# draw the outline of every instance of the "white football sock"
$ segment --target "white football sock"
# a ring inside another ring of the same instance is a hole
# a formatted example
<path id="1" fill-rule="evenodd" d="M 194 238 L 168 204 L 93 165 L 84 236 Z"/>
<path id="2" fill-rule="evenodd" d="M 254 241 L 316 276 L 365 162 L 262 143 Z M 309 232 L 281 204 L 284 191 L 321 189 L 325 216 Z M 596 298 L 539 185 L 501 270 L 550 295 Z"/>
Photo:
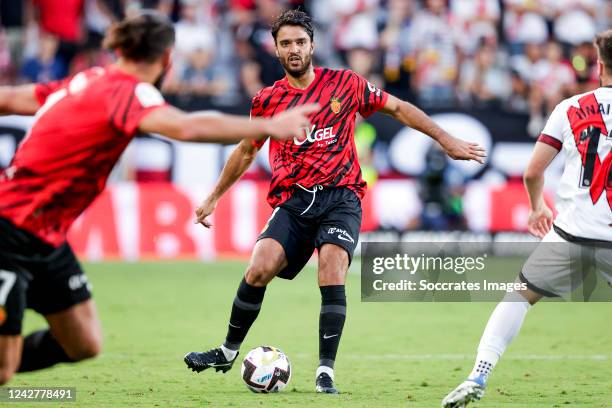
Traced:
<path id="1" fill-rule="evenodd" d="M 516 294 L 514 298 L 506 299 L 499 303 L 491 315 L 485 329 L 478 347 L 478 353 L 474 367 L 468 378 L 476 378 L 483 375 L 485 382 L 507 347 L 519 332 L 526 314 L 529 309 L 530 305 L 522 296 Z"/>
<path id="2" fill-rule="evenodd" d="M 326 373 L 330 376 L 333 381 L 334 379 L 334 371 L 331 367 L 325 366 L 319 366 L 316 371 L 315 378 L 316 379 L 322 373 Z"/>
<path id="3" fill-rule="evenodd" d="M 220 346 L 220 347 L 227 361 L 231 361 L 235 359 L 238 353 L 238 350 L 233 350 L 228 348 L 223 345 Z"/>

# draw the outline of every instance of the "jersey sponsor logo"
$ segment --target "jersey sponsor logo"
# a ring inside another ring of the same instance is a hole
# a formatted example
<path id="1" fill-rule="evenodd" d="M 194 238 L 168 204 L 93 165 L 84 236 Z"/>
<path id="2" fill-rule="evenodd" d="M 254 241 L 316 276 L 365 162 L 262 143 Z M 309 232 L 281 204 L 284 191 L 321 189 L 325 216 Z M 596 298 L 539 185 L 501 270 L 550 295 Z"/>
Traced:
<path id="1" fill-rule="evenodd" d="M 301 140 L 294 138 L 294 143 L 297 145 L 301 145 L 308 141 L 308 142 L 313 143 L 317 142 L 331 139 L 335 139 L 336 135 L 333 132 L 333 127 L 328 127 L 321 129 L 315 129 L 316 125 L 312 125 L 311 129 L 307 128 L 303 128 L 305 132 L 305 138 Z"/>
<path id="2" fill-rule="evenodd" d="M 147 108 L 153 106 L 161 105 L 164 103 L 164 99 L 158 89 L 151 84 L 147 83 L 139 83 L 135 89 L 135 94 L 142 107 Z"/>
<path id="3" fill-rule="evenodd" d="M 330 107 L 332 111 L 334 114 L 338 114 L 340 112 L 341 108 L 342 107 L 341 102 L 338 98 L 334 97 L 333 96 L 330 100 Z"/>
<path id="4" fill-rule="evenodd" d="M 328 234 L 333 235 L 337 233 L 337 237 L 338 239 L 350 242 L 354 244 L 355 243 L 353 238 L 352 237 L 346 230 L 335 227 L 332 227 L 327 230 Z"/>

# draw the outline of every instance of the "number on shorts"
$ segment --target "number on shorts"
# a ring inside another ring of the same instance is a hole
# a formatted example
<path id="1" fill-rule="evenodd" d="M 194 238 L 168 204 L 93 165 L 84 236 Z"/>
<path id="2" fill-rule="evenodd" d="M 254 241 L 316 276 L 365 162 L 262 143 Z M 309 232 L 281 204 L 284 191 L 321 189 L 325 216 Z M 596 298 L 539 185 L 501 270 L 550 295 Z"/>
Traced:
<path id="1" fill-rule="evenodd" d="M 16 273 L 5 270 L 0 270 L 0 279 L 2 282 L 0 285 L 0 305 L 5 305 L 9 294 L 16 281 L 17 277 Z"/>

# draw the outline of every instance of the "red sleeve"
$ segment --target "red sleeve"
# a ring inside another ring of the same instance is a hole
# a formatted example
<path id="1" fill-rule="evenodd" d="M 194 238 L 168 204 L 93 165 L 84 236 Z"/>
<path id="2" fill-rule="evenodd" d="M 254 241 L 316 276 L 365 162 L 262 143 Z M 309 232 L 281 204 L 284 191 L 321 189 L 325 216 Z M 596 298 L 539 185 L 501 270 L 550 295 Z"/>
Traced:
<path id="1" fill-rule="evenodd" d="M 42 83 L 37 83 L 35 86 L 35 96 L 41 106 L 44 104 L 48 96 L 64 86 L 69 82 L 71 78 L 66 78 L 61 80 Z"/>
<path id="2" fill-rule="evenodd" d="M 388 98 L 388 94 L 384 91 L 374 85 L 361 76 L 355 73 L 353 73 L 355 80 L 357 92 L 357 98 L 359 106 L 359 113 L 365 118 L 366 118 L 384 107 Z"/>
<path id="3" fill-rule="evenodd" d="M 157 109 L 168 106 L 158 89 L 151 84 L 147 83 L 138 83 L 136 84 L 125 82 L 111 98 L 110 109 L 110 122 L 116 130 L 130 137 L 135 134 L 143 118 L 148 114 Z"/>
<path id="4" fill-rule="evenodd" d="M 258 92 L 252 100 L 250 115 L 251 118 L 255 117 L 259 117 L 263 116 L 263 112 L 264 110 L 261 102 L 262 96 L 262 91 Z M 258 149 L 259 149 L 266 143 L 267 137 L 257 140 L 252 140 L 252 145 Z"/>

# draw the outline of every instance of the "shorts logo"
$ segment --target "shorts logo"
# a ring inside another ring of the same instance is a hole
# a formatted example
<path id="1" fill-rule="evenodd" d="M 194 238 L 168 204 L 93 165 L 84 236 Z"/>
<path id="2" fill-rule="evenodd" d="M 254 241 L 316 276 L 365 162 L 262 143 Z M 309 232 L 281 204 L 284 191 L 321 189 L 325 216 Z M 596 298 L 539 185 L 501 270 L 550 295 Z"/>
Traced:
<path id="1" fill-rule="evenodd" d="M 328 229 L 327 233 L 333 235 L 337 233 L 337 237 L 338 239 L 350 242 L 354 244 L 354 240 L 349 233 L 345 230 L 336 227 L 332 227 Z"/>
<path id="2" fill-rule="evenodd" d="M 87 277 L 83 274 L 78 274 L 80 275 L 74 275 L 69 278 L 68 285 L 70 289 L 74 291 L 86 286 L 88 290 L 91 290 L 91 286 L 88 281 Z"/>
<path id="3" fill-rule="evenodd" d="M 341 108 L 341 103 L 339 99 L 335 97 L 332 97 L 330 100 L 330 107 L 332 111 L 334 114 L 338 114 L 340 112 Z"/>
<path id="4" fill-rule="evenodd" d="M 260 233 L 260 235 L 264 233 L 269 227 L 271 221 L 280 208 L 281 207 L 276 207 L 269 218 L 267 222 L 263 228 Z"/>

